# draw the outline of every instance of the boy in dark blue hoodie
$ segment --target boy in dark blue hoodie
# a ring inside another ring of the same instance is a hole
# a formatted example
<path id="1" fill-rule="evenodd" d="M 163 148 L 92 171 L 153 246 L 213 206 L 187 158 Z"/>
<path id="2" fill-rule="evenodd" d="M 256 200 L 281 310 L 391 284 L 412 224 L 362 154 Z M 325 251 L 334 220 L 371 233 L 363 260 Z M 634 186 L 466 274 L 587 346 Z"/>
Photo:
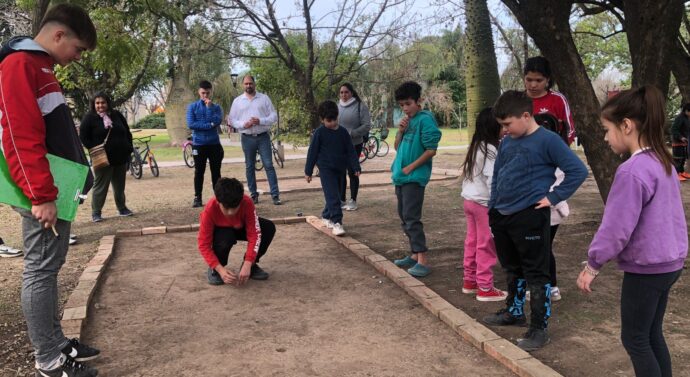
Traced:
<path id="1" fill-rule="evenodd" d="M 322 125 L 315 130 L 308 150 L 307 161 L 305 167 L 305 177 L 307 182 L 311 182 L 313 171 L 315 165 L 319 166 L 319 175 L 326 203 L 322 215 L 322 220 L 325 226 L 332 229 L 332 233 L 337 236 L 345 235 L 345 231 L 342 225 L 342 211 L 339 190 L 342 179 L 348 167 L 358 177 L 361 170 L 349 133 L 342 127 L 338 126 L 338 108 L 334 101 L 324 101 L 319 105 L 318 112 Z"/>

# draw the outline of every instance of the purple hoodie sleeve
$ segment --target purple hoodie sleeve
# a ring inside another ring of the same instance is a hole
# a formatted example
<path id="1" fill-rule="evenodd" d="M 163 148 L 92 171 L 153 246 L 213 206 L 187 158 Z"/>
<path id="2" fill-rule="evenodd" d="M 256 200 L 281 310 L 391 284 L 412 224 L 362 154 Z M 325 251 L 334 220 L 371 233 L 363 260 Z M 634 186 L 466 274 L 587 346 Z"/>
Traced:
<path id="1" fill-rule="evenodd" d="M 629 241 L 632 233 L 637 225 L 643 205 L 649 201 L 651 190 L 639 179 L 626 171 L 617 173 L 607 199 L 601 224 L 590 246 L 588 254 L 588 262 L 591 267 L 599 270 L 605 263 L 614 258 L 625 248 Z"/>

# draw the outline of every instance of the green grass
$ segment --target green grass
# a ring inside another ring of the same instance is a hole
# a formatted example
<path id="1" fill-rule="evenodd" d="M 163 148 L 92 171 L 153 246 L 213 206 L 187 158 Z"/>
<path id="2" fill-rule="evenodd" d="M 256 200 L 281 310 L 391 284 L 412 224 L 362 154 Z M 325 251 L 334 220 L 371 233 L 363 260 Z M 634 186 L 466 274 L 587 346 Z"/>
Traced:
<path id="1" fill-rule="evenodd" d="M 467 129 L 451 129 L 446 128 L 442 129 L 441 128 L 442 136 L 439 146 L 454 146 L 469 145 L 470 137 Z M 389 134 L 388 138 L 386 139 L 389 143 L 393 142 L 397 133 L 397 128 L 391 128 Z"/>
<path id="2" fill-rule="evenodd" d="M 182 147 L 170 147 L 170 139 L 166 130 L 147 130 L 132 130 L 132 135 L 136 144 L 136 138 L 140 138 L 152 135 L 151 140 L 149 144 L 151 149 L 155 155 L 157 161 L 183 161 Z M 225 158 L 243 157 L 243 153 L 241 147 L 237 146 L 224 146 Z"/>

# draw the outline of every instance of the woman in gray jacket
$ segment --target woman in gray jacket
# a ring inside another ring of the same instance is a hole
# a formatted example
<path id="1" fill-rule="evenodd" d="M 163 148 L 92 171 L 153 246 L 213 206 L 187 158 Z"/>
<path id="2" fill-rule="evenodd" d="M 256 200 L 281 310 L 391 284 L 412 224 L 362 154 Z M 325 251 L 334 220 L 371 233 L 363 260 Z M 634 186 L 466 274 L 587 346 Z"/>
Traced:
<path id="1" fill-rule="evenodd" d="M 339 116 L 339 125 L 345 128 L 350 134 L 357 156 L 361 154 L 364 141 L 364 136 L 367 135 L 371 127 L 371 117 L 368 107 L 363 103 L 350 83 L 345 83 L 340 86 L 339 95 L 340 100 L 338 104 Z M 354 175 L 354 173 L 348 169 L 347 173 L 342 177 L 341 182 L 340 194 L 344 210 L 352 211 L 357 209 L 357 197 L 359 186 L 359 177 Z M 351 199 L 346 201 L 347 187 L 347 175 L 349 175 L 350 181 Z"/>

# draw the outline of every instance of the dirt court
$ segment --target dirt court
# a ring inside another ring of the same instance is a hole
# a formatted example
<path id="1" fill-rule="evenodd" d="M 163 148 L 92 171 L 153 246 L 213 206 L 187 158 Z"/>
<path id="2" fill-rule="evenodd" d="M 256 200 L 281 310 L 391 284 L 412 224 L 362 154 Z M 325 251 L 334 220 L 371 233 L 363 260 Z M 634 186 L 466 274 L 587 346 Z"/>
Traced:
<path id="1" fill-rule="evenodd" d="M 633 376 L 632 366 L 621 344 L 619 306 L 622 273 L 610 262 L 594 283 L 594 293 L 586 296 L 578 291 L 575 282 L 590 243 L 601 219 L 603 204 L 591 176 L 569 202 L 572 214 L 559 229 L 554 245 L 563 300 L 555 303 L 549 330 L 553 341 L 545 348 L 532 355 L 565 376 Z M 105 222 L 95 224 L 90 222 L 90 200 L 80 209 L 72 232 L 79 235 L 80 243 L 70 249 L 67 262 L 58 278 L 62 297 L 65 301 L 90 257 L 95 253 L 100 237 L 122 229 L 161 225 L 180 225 L 198 222 L 199 209 L 190 209 L 193 193 L 193 171 L 185 167 L 162 168 L 160 178 L 153 178 L 147 169 L 142 180 L 127 179 L 127 204 L 137 215 L 129 218 L 117 218 L 112 196 L 108 197 L 104 210 Z M 500 308 L 501 303 L 482 303 L 460 292 L 462 251 L 465 232 L 465 224 L 460 193 L 460 180 L 434 182 L 427 187 L 423 219 L 430 249 L 429 257 L 433 268 L 433 273 L 422 281 L 451 303 L 477 318 Z M 409 246 L 400 230 L 392 185 L 360 189 L 359 210 L 345 213 L 344 225 L 349 234 L 386 257 L 394 259 L 406 254 Z M 22 260 L 2 258 L 0 264 L 0 376 L 31 376 L 33 361 L 19 304 Z M 671 352 L 675 376 L 690 377 L 690 313 L 684 304 L 690 301 L 690 279 L 685 272 L 672 290 L 665 320 L 665 335 Z M 275 206 L 263 195 L 257 211 L 264 217 L 286 217 L 301 212 L 305 215 L 319 215 L 323 207 L 323 196 L 318 192 L 292 192 L 280 196 L 285 205 Z M 20 240 L 20 225 L 17 221 L 18 216 L 9 208 L 0 205 L 0 234 L 9 244 L 18 244 Z M 463 151 L 441 150 L 434 160 L 434 167 L 457 169 L 465 157 Z M 279 178 L 303 175 L 304 160 L 286 161 L 285 169 L 277 169 Z M 245 179 L 244 164 L 225 164 L 222 169 L 223 175 Z M 364 172 L 390 167 L 391 156 L 363 163 Z M 513 342 L 525 329 L 492 329 Z M 682 184 L 685 213 L 690 209 L 690 181 Z M 497 265 L 495 281 L 498 287 L 505 289 L 504 276 Z M 210 198 L 210 176 L 207 171 L 204 200 Z M 258 172 L 256 177 L 265 179 L 265 172 Z M 394 324 L 396 318 L 386 318 Z"/>
<path id="2" fill-rule="evenodd" d="M 260 265 L 272 274 L 268 281 L 251 281 L 243 287 L 209 285 L 206 280 L 206 266 L 196 249 L 196 233 L 170 234 L 118 239 L 114 254 L 100 288 L 94 297 L 95 306 L 85 330 L 84 341 L 100 346 L 104 356 L 93 363 L 103 376 L 451 376 L 461 371 L 470 376 L 507 376 L 512 374 L 492 359 L 467 343 L 393 283 L 362 262 L 348 251 L 307 224 L 278 225 L 276 238 Z M 246 248 L 246 242 L 241 242 L 232 249 L 230 264 L 236 272 Z"/>

